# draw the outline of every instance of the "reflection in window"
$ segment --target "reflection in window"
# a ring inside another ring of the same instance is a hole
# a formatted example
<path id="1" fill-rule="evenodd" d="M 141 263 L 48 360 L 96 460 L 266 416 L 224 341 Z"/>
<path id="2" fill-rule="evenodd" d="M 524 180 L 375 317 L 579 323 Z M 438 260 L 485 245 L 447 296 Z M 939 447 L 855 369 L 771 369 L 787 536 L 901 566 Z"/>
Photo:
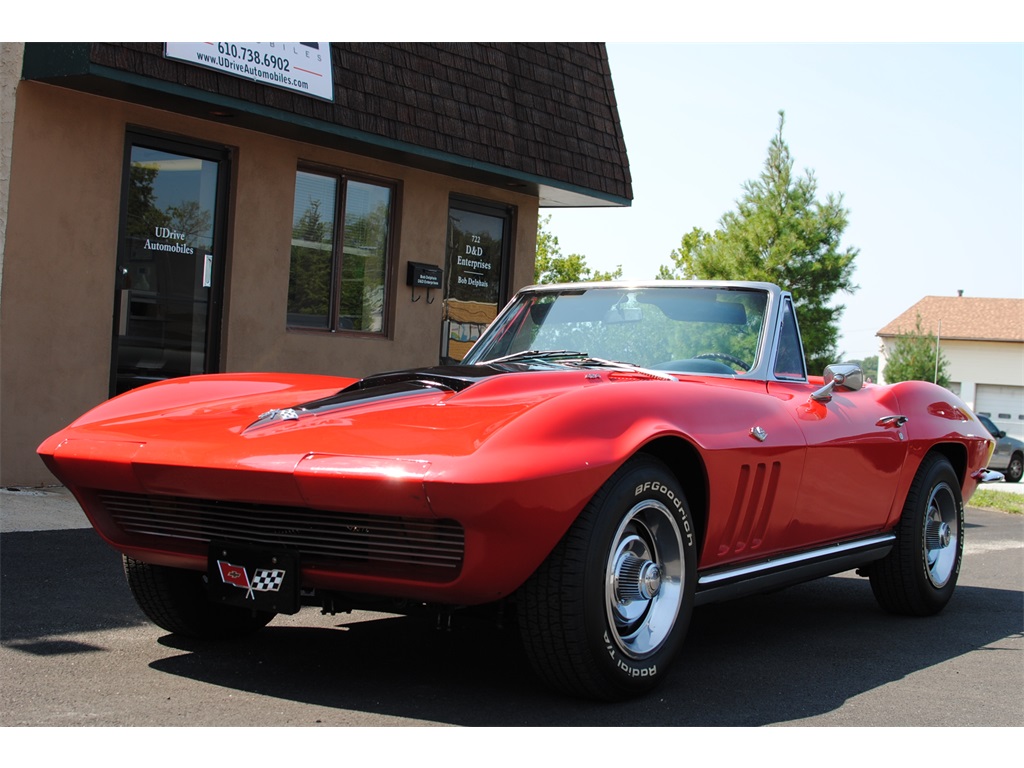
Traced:
<path id="1" fill-rule="evenodd" d="M 393 189 L 389 186 L 319 173 L 299 171 L 296 178 L 288 299 L 288 326 L 293 328 L 384 333 L 386 284 Z"/>
<path id="2" fill-rule="evenodd" d="M 783 309 L 783 314 L 779 337 L 779 342 L 774 371 L 776 377 L 781 379 L 802 380 L 806 379 L 806 372 L 804 364 L 804 357 L 792 303 L 786 299 Z"/>

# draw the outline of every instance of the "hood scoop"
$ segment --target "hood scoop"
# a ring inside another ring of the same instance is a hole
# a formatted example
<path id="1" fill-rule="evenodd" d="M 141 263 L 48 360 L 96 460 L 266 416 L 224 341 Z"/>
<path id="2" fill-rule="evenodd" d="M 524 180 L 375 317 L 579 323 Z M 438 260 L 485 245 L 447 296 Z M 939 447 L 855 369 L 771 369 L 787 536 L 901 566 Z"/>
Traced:
<path id="1" fill-rule="evenodd" d="M 380 374 L 362 379 L 329 397 L 294 406 L 266 411 L 244 430 L 244 434 L 286 421 L 298 421 L 304 418 L 334 411 L 350 406 L 381 402 L 433 390 L 458 392 L 485 378 L 510 372 L 509 367 L 481 366 L 449 366 Z"/>

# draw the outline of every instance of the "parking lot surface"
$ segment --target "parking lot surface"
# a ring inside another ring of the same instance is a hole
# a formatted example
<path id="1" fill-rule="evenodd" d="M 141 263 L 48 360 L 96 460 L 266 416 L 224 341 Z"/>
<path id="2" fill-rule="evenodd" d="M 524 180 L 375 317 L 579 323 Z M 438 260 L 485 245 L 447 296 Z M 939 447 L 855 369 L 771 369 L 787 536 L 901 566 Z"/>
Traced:
<path id="1" fill-rule="evenodd" d="M 147 622 L 128 594 L 117 553 L 100 540 L 63 488 L 0 491 L 0 726 L 398 726 L 1024 726 L 1024 516 L 968 509 L 965 559 L 956 595 L 943 614 L 925 619 L 896 618 L 879 611 L 866 580 L 847 573 L 774 593 L 697 609 L 683 652 L 660 689 L 640 702 L 601 704 L 566 699 L 547 692 L 535 681 L 512 633 L 459 617 L 451 631 L 440 631 L 421 619 L 366 613 L 323 616 L 311 608 L 277 620 L 252 639 L 228 645 L 195 643 L 170 635 Z"/>

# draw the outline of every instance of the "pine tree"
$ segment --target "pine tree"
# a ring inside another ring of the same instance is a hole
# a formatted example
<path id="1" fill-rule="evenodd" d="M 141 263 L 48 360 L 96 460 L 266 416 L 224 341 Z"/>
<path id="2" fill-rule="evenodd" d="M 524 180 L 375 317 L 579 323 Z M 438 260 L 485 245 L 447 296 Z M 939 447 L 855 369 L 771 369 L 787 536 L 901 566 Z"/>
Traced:
<path id="1" fill-rule="evenodd" d="M 817 199 L 817 180 L 809 169 L 803 177 L 793 174 L 793 160 L 783 136 L 784 112 L 779 113 L 778 131 L 771 141 L 760 178 L 746 182 L 736 210 L 722 215 L 720 228 L 711 233 L 696 228 L 682 237 L 680 248 L 671 252 L 672 267 L 661 266 L 659 279 L 707 279 L 763 281 L 777 284 L 793 293 L 809 370 L 818 373 L 828 364 L 837 361 L 838 322 L 845 307 L 831 304 L 835 294 L 841 291 L 851 293 L 857 289 L 852 280 L 857 248 L 840 249 L 840 239 L 849 221 L 842 195 L 828 194 L 823 201 Z"/>

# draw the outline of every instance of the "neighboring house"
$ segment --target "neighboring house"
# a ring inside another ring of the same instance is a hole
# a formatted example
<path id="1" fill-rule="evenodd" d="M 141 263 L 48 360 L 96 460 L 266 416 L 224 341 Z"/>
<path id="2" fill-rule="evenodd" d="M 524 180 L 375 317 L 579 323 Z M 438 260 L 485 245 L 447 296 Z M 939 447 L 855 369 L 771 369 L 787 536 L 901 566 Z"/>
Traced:
<path id="1" fill-rule="evenodd" d="M 950 388 L 978 413 L 988 416 L 997 426 L 1011 436 L 1024 437 L 1024 299 L 927 296 L 882 328 L 877 334 L 883 340 L 879 361 L 880 381 L 885 382 L 886 361 L 899 335 L 914 332 L 919 314 L 923 330 L 937 337 L 940 348 L 948 363 L 947 371 L 951 382 Z"/>
<path id="2" fill-rule="evenodd" d="M 360 376 L 378 371 L 458 361 L 473 338 L 515 291 L 533 280 L 539 208 L 629 206 L 634 194 L 605 45 L 601 43 L 0 43 L 0 288 L 3 340 L 0 357 L 0 484 L 34 484 L 54 481 L 34 452 L 41 440 L 106 398 L 149 381 L 202 373 L 278 370 Z"/>

